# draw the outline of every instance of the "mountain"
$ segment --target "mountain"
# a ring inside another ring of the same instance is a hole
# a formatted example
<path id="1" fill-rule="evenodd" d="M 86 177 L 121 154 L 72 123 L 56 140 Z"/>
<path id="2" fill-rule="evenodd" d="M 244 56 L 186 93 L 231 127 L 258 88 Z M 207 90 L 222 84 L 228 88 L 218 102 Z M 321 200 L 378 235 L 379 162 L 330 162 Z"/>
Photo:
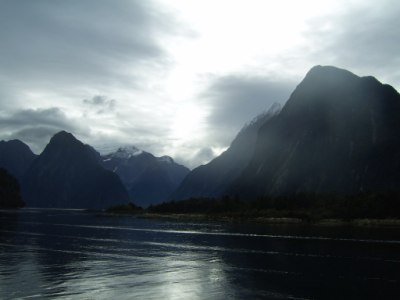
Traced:
<path id="1" fill-rule="evenodd" d="M 16 178 L 21 183 L 24 175 L 27 170 L 36 157 L 36 156 L 31 150 L 28 146 L 19 140 L 11 140 L 9 141 L 0 141 L 0 167 L 5 169 Z"/>
<path id="2" fill-rule="evenodd" d="M 16 178 L 7 172 L 4 168 L 0 168 L 0 208 L 13 208 L 22 207 L 24 204 L 21 197 L 19 184 Z"/>
<path id="3" fill-rule="evenodd" d="M 119 148 L 118 150 L 102 157 L 102 163 L 105 168 L 118 174 L 134 202 L 139 205 L 144 207 L 166 201 L 171 194 L 179 185 L 185 176 L 189 173 L 189 169 L 174 162 L 172 158 L 167 156 L 157 157 L 147 152 L 140 150 L 133 146 Z"/>
<path id="4" fill-rule="evenodd" d="M 250 199 L 262 196 L 273 196 L 303 194 L 327 194 L 331 193 L 347 195 L 363 192 L 387 192 L 400 190 L 400 96 L 396 90 L 390 86 L 381 83 L 373 77 L 360 77 L 348 71 L 328 66 L 316 66 L 310 70 L 304 79 L 297 87 L 279 114 L 267 121 L 260 128 L 254 153 L 248 165 L 237 179 L 228 189 L 229 194 L 239 195 L 243 198 Z"/>
<path id="5" fill-rule="evenodd" d="M 242 129 L 233 141 L 228 149 L 218 157 L 207 164 L 196 168 L 187 176 L 179 187 L 171 197 L 176 200 L 186 199 L 192 197 L 216 197 L 221 196 L 225 193 L 227 188 L 234 182 L 249 162 L 252 156 L 256 142 L 259 128 L 266 122 L 274 116 L 279 113 L 281 108 L 279 104 L 274 104 L 267 112 L 260 115 Z"/>
<path id="6" fill-rule="evenodd" d="M 27 171 L 23 183 L 23 192 L 24 198 L 28 206 L 39 207 L 66 208 L 87 208 L 100 209 L 109 207 L 116 204 L 129 203 L 129 198 L 128 194 L 117 175 L 103 168 L 100 162 L 100 155 L 91 147 L 82 143 L 71 134 L 64 131 L 61 131 L 52 137 L 49 143 L 44 150 L 31 165 Z"/>

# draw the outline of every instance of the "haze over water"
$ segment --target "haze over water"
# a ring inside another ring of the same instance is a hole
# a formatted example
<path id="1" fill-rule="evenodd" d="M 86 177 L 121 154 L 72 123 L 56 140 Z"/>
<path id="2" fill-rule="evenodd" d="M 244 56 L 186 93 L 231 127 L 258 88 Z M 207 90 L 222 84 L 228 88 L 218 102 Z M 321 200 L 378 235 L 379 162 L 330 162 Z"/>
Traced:
<path id="1" fill-rule="evenodd" d="M 112 217 L 74 210 L 51 210 L 24 209 L 17 211 L 0 211 L 0 299 L 42 299 L 46 297 L 64 299 L 78 298 L 89 299 L 318 299 L 368 298 L 393 299 L 400 296 L 400 230 L 395 228 L 361 228 L 294 225 L 250 225 L 240 224 L 190 223 L 129 217 Z"/>

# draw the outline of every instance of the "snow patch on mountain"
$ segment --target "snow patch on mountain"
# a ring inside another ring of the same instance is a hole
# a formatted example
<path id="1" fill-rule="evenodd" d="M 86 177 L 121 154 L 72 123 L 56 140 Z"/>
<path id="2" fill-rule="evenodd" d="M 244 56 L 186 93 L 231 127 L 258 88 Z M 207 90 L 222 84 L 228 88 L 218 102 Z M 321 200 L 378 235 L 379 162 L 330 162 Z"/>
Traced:
<path id="1" fill-rule="evenodd" d="M 110 155 L 111 157 L 115 158 L 124 159 L 128 159 L 133 156 L 138 156 L 142 154 L 144 152 L 134 146 L 125 146 L 127 147 L 122 147 L 118 148 L 118 150 Z"/>

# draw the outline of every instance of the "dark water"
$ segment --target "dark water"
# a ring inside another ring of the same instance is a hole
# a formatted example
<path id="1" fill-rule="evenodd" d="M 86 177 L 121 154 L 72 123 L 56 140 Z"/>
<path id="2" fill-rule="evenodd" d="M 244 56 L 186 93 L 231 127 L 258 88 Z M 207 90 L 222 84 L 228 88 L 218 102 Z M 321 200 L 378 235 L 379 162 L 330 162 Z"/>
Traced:
<path id="1" fill-rule="evenodd" d="M 393 228 L 359 228 L 300 226 L 296 225 L 237 225 L 177 222 L 126 217 L 106 217 L 80 211 L 23 209 L 19 211 L 0 211 L 0 299 L 38 299 L 49 298 L 72 299 L 400 299 L 400 230 Z"/>

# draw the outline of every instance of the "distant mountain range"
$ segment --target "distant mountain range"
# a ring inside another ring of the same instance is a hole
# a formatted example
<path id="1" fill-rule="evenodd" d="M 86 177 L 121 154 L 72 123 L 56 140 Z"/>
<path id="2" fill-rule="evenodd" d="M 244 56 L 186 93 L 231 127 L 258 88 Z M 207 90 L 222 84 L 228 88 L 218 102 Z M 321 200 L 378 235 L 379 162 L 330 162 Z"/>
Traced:
<path id="1" fill-rule="evenodd" d="M 140 150 L 133 146 L 119 148 L 118 151 L 102 156 L 102 164 L 105 168 L 118 174 L 129 193 L 129 194 L 136 204 L 145 207 L 162 202 L 167 200 L 171 194 L 179 185 L 190 170 L 187 168 L 174 162 L 172 158 L 168 156 L 157 157 L 147 152 Z"/>
<path id="2" fill-rule="evenodd" d="M 227 151 L 206 165 L 193 170 L 187 177 L 174 195 L 177 200 L 191 197 L 231 195 L 239 196 L 243 199 L 253 199 L 269 196 L 288 196 L 302 194 L 341 194 L 346 195 L 369 191 L 374 192 L 400 191 L 400 96 L 393 87 L 381 83 L 373 77 L 359 77 L 348 71 L 333 67 L 316 66 L 310 70 L 304 79 L 297 87 L 281 111 L 263 120 L 254 129 L 257 133 L 253 143 L 238 136 Z M 246 149 L 249 145 L 251 149 L 243 156 L 229 154 L 242 152 L 237 149 Z M 245 157 L 251 152 L 250 158 Z"/>
<path id="3" fill-rule="evenodd" d="M 18 181 L 22 189 L 23 199 L 28 207 L 85 208 L 100 209 L 132 201 L 138 205 L 147 206 L 167 200 L 189 171 L 186 167 L 175 163 L 170 156 L 156 157 L 133 146 L 123 147 L 112 153 L 102 156 L 89 145 L 85 145 L 68 132 L 62 131 L 55 135 L 40 155 L 35 155 L 26 144 L 18 140 L 0 141 L 0 167 L 4 168 L 9 174 L 3 176 L 13 175 Z"/>
<path id="4" fill-rule="evenodd" d="M 267 112 L 257 117 L 240 131 L 227 150 L 209 163 L 190 171 L 167 156 L 157 157 L 133 146 L 121 147 L 111 153 L 102 156 L 91 147 L 80 142 L 71 134 L 63 131 L 54 136 L 41 154 L 37 156 L 20 140 L 0 141 L 0 166 L 8 171 L 1 175 L 12 185 L 14 176 L 22 185 L 23 198 L 28 206 L 47 207 L 102 208 L 131 201 L 138 205 L 147 206 L 171 199 L 179 200 L 188 198 L 234 196 L 244 200 L 259 199 L 266 197 L 289 197 L 299 195 L 321 195 L 325 194 L 346 195 L 368 192 L 400 192 L 400 95 L 393 87 L 381 83 L 373 77 L 360 77 L 346 70 L 328 66 L 316 66 L 309 71 L 302 82 L 298 85 L 283 108 L 275 105 Z"/>

